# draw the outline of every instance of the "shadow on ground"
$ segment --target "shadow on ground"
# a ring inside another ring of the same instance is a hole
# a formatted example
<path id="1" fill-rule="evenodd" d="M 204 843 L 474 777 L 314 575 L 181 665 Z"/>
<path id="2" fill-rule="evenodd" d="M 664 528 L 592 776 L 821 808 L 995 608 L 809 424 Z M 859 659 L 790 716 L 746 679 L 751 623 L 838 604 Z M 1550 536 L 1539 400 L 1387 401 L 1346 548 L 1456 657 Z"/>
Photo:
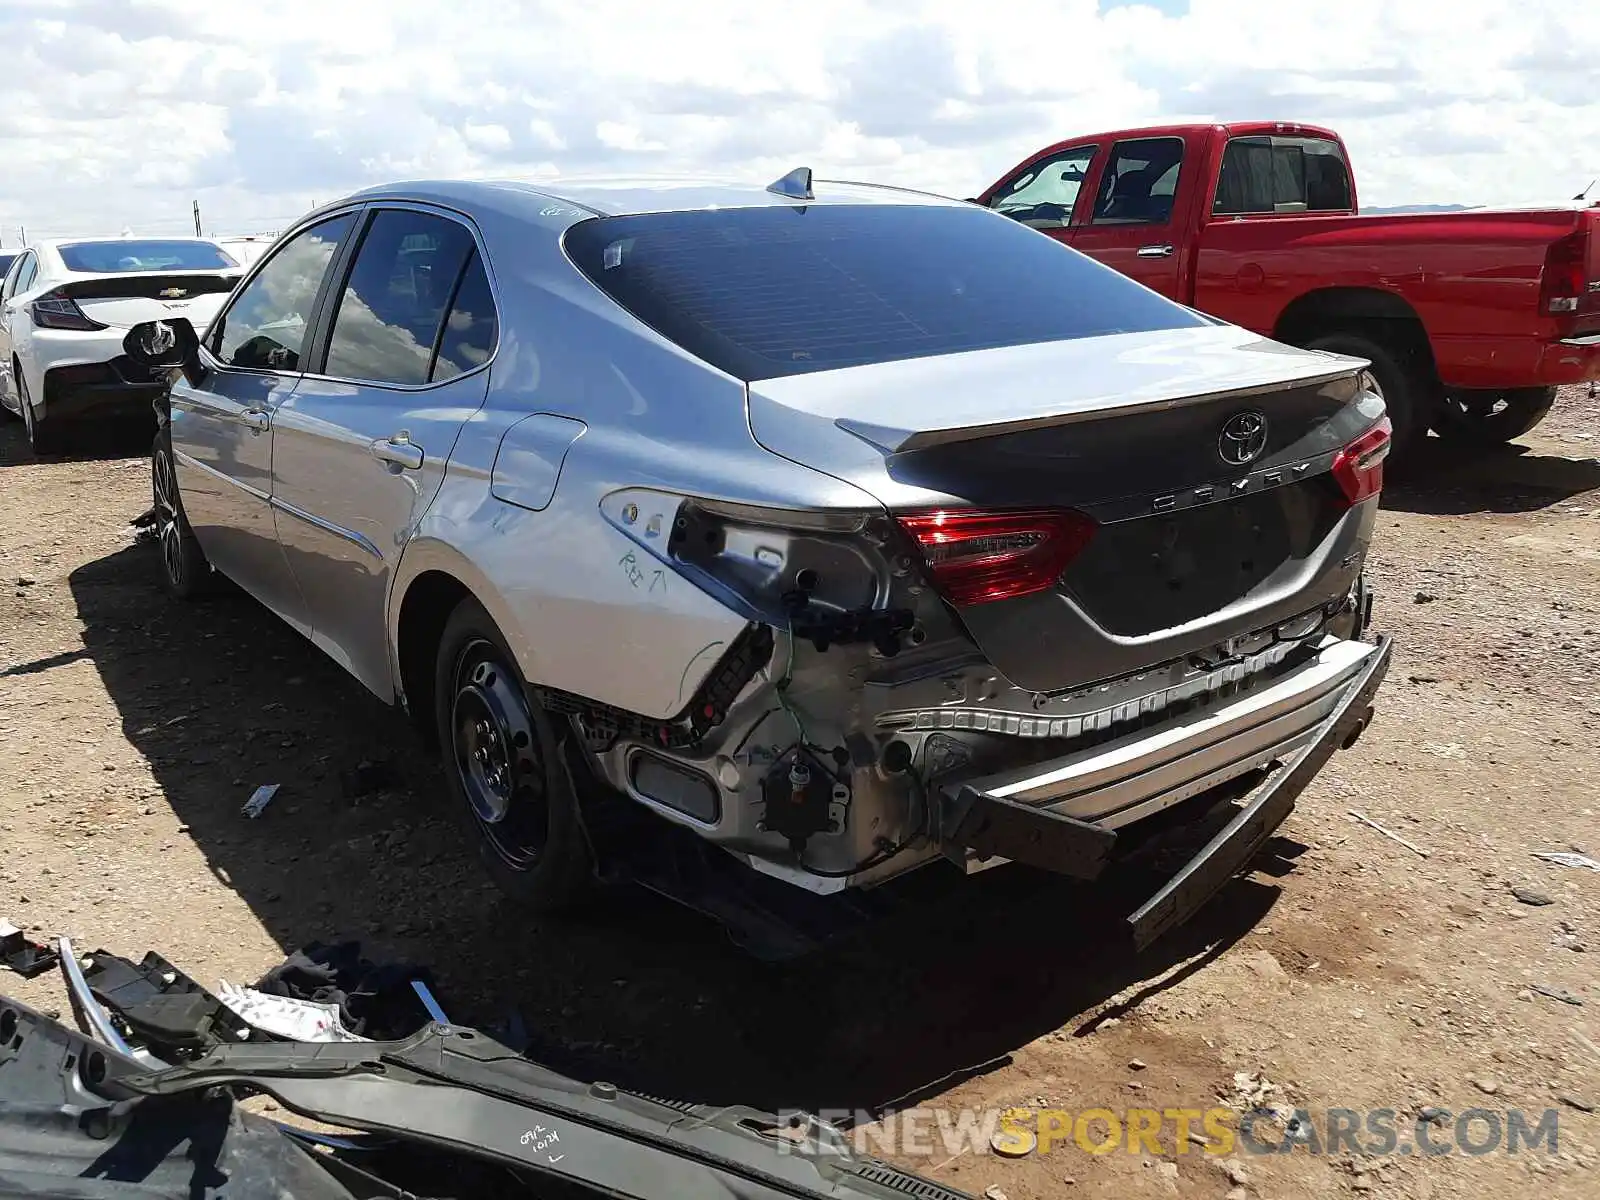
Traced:
<path id="1" fill-rule="evenodd" d="M 153 546 L 139 543 L 81 567 L 69 576 L 87 648 L 121 716 L 126 737 L 147 758 L 168 801 L 224 885 L 246 902 L 285 951 L 317 939 L 356 936 L 376 955 L 406 957 L 432 966 L 455 1019 L 489 1027 L 514 1007 L 535 1039 L 533 1053 L 559 1069 L 657 1095 L 716 1103 L 872 1109 L 945 1083 L 1067 1023 L 1123 989 L 1250 930 L 1279 894 L 1273 886 L 1237 880 L 1195 921 L 1138 959 L 1117 947 L 1120 922 L 1154 887 L 1151 878 L 1128 874 L 1094 890 L 1012 867 L 965 879 L 954 873 L 919 904 L 805 960 L 763 965 L 739 951 L 711 921 L 639 890 L 616 889 L 578 918 L 533 919 L 498 896 L 447 812 L 435 762 L 417 747 L 409 725 L 254 602 L 234 591 L 200 605 L 176 605 L 159 590 Z M 362 760 L 388 761 L 400 783 L 389 791 L 355 798 L 344 795 L 340 777 Z M 263 782 L 282 789 L 258 821 L 241 817 L 240 804 Z M 182 964 L 183 946 L 152 946 Z"/>
<path id="2" fill-rule="evenodd" d="M 1383 509 L 1429 515 L 1458 515 L 1472 513 L 1523 513 L 1549 509 L 1576 495 L 1600 488 L 1600 459 L 1567 457 L 1538 453 L 1518 443 L 1483 449 L 1457 448 L 1431 436 L 1418 445 L 1412 460 L 1390 471 L 1383 495 Z"/>
<path id="3" fill-rule="evenodd" d="M 0 408 L 0 470 L 26 463 L 43 463 L 105 461 L 125 458 L 131 453 L 147 453 L 156 428 L 153 417 L 130 416 L 85 426 L 74 434 L 74 444 L 67 454 L 36 455 L 29 446 L 21 419 L 7 409 Z"/>

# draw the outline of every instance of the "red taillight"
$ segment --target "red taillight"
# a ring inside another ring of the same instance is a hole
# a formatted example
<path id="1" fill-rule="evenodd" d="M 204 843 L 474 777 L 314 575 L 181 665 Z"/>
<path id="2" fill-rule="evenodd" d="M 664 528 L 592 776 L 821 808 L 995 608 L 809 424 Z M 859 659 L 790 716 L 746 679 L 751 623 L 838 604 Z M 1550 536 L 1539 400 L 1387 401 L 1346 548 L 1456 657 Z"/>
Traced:
<path id="1" fill-rule="evenodd" d="M 1392 435 L 1392 424 L 1386 415 L 1371 429 L 1338 452 L 1332 464 L 1332 472 L 1350 504 L 1354 505 L 1380 493 L 1383 482 L 1383 464 L 1390 451 Z"/>
<path id="2" fill-rule="evenodd" d="M 1547 314 L 1577 313 L 1588 294 L 1587 264 L 1589 232 L 1581 230 L 1557 240 L 1549 246 L 1546 254 L 1540 292 L 1541 311 Z"/>
<path id="3" fill-rule="evenodd" d="M 1092 538 L 1096 523 L 1082 514 L 1066 510 L 980 511 L 953 509 L 897 515 L 900 526 L 916 541 L 931 571 L 934 583 L 953 605 L 971 605 L 1026 595 L 1050 588 Z"/>
<path id="4" fill-rule="evenodd" d="M 31 315 L 35 325 L 45 328 L 76 331 L 99 331 L 109 327 L 85 315 L 72 298 L 61 295 L 57 292 L 48 292 L 37 298 L 31 305 Z"/>

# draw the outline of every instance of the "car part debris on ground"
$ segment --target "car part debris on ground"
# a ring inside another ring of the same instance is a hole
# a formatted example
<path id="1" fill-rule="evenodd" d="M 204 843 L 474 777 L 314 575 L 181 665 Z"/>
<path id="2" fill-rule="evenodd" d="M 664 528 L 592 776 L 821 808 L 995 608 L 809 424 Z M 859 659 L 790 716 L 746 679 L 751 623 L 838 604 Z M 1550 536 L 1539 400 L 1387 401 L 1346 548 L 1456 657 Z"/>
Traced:
<path id="1" fill-rule="evenodd" d="M 245 817 L 253 819 L 259 817 L 278 792 L 280 785 L 276 784 L 268 784 L 257 787 L 241 810 Z"/>
<path id="2" fill-rule="evenodd" d="M 79 1194 L 90 1177 L 95 1197 L 332 1200 L 409 1195 L 474 1198 L 566 1196 L 666 1200 L 669 1196 L 736 1195 L 758 1200 L 876 1200 L 896 1196 L 966 1200 L 953 1189 L 853 1151 L 835 1129 L 812 1116 L 796 1120 L 742 1107 L 714 1107 L 635 1096 L 605 1082 L 582 1083 L 529 1061 L 480 1031 L 450 1025 L 425 982 L 389 987 L 407 968 L 364 961 L 353 943 L 310 947 L 264 977 L 264 985 L 324 990 L 350 984 L 347 997 L 409 993 L 417 1003 L 410 1035 L 377 1040 L 328 1034 L 342 1019 L 341 1008 L 225 985 L 219 1000 L 154 951 L 136 964 L 104 950 L 80 957 L 66 938 L 59 941 L 60 966 L 81 1032 L 0 993 L 0 1187 L 19 1200 Z M 307 1040 L 284 1038 L 286 1006 L 321 1007 Z M 262 1095 L 310 1122 L 268 1119 L 237 1105 L 247 1095 Z"/>

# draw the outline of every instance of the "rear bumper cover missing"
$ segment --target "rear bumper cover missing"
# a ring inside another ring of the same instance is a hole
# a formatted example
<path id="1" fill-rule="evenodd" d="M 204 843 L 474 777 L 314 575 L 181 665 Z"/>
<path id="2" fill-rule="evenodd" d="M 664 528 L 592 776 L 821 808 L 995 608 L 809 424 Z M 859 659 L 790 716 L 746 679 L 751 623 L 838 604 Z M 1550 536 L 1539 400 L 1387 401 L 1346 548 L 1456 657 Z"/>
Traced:
<path id="1" fill-rule="evenodd" d="M 1201 768 L 1194 782 L 1130 807 L 1140 817 L 1202 790 L 1195 782 L 1213 786 L 1258 767 L 1261 754 L 1273 750 L 1295 756 L 1259 789 L 1218 834 L 1128 920 L 1132 941 L 1141 949 L 1173 927 L 1187 920 L 1248 863 L 1289 815 L 1299 795 L 1332 755 L 1363 728 L 1392 656 L 1392 642 L 1383 637 L 1375 645 L 1340 643 L 1346 654 L 1358 648 L 1359 657 L 1343 664 L 1334 687 L 1313 689 L 1314 703 L 1296 706 L 1297 712 L 1314 714 L 1314 720 L 1291 732 L 1282 727 L 1283 710 L 1255 702 L 1241 706 L 1248 714 L 1269 719 L 1247 722 L 1248 729 L 1267 734 L 1245 757 L 1234 757 L 1226 770 Z M 1070 815 L 1071 803 L 1027 804 L 1009 797 L 1034 791 L 1021 779 L 997 787 L 978 779 L 941 795 L 940 826 L 946 846 L 963 847 L 981 858 L 997 856 L 1083 879 L 1096 879 L 1109 860 L 1118 838 L 1114 826 L 1127 820 L 1093 821 Z M 1229 728 L 1211 731 L 1223 735 L 1222 742 L 1236 742 L 1241 733 Z M 1034 780 L 1063 775 L 1060 768 L 1034 776 Z M 1176 765 L 1168 755 L 1154 774 Z M 1229 725 L 1224 712 L 1207 720 Z M 1134 815 L 1124 808 L 1116 816 Z"/>

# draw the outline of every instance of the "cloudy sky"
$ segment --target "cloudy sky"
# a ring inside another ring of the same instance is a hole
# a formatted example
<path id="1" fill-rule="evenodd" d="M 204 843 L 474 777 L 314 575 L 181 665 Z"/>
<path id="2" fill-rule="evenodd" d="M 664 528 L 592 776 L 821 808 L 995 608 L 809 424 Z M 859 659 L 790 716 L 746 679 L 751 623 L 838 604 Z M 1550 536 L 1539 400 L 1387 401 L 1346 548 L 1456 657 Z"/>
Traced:
<path id="1" fill-rule="evenodd" d="M 1040 145 L 1080 133 L 1170 119 L 1297 119 L 1334 125 L 1347 138 L 1364 203 L 1535 203 L 1569 198 L 1600 171 L 1600 2 L 1469 0 L 960 0 L 278 0 L 264 8 L 219 0 L 0 0 L 0 241 L 59 233 L 183 232 L 197 197 L 211 233 L 265 231 L 367 182 L 435 174 L 547 178 L 562 174 L 700 172 L 768 179 L 804 162 L 824 176 L 872 179 L 969 196 Z"/>

